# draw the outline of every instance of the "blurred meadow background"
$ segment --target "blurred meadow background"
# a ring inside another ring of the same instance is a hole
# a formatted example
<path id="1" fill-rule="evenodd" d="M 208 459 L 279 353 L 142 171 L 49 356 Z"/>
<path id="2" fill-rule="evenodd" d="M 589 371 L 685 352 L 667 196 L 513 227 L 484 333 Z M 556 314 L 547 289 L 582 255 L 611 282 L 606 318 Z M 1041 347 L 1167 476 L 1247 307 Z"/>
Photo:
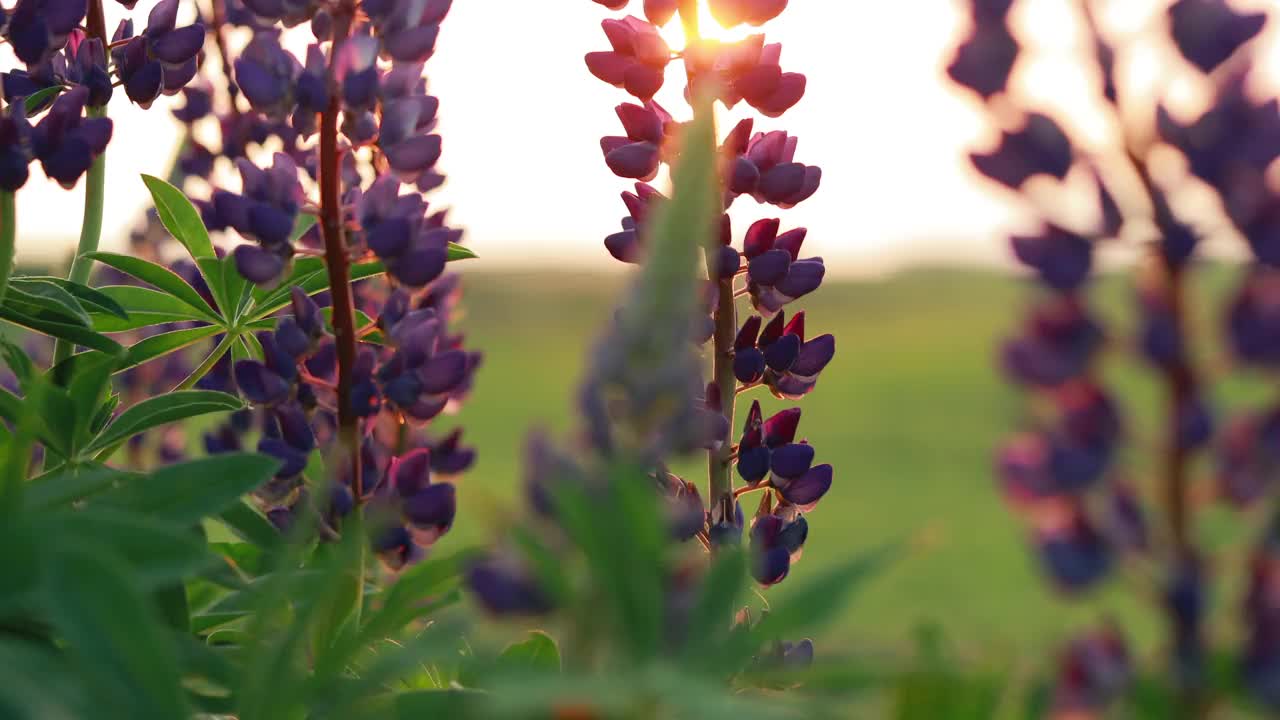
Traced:
<path id="1" fill-rule="evenodd" d="M 798 2 L 769 32 L 785 44 L 785 61 L 809 74 L 809 95 L 781 126 L 800 137 L 800 154 L 824 170 L 823 188 L 786 221 L 810 228 L 806 249 L 825 257 L 829 278 L 822 291 L 799 302 L 813 331 L 835 333 L 839 349 L 816 394 L 804 400 L 802 432 L 836 468 L 835 488 L 809 518 L 816 534 L 799 567 L 807 571 L 887 540 L 905 540 L 912 552 L 860 594 L 825 641 L 843 651 L 900 652 L 919 628 L 936 623 L 961 651 L 995 663 L 1044 662 L 1051 648 L 1093 619 L 1115 613 L 1149 646 L 1158 619 L 1124 592 L 1104 591 L 1085 604 L 1058 598 L 1041 580 L 1020 522 L 1006 511 L 991 470 L 993 449 L 1025 410 L 995 368 L 998 341 L 1020 320 L 1015 310 L 1034 289 L 1011 270 L 1005 238 L 1026 220 L 967 169 L 966 148 L 994 140 L 971 101 L 947 84 L 941 69 L 966 20 L 950 0 L 872 3 Z M 480 258 L 460 265 L 465 287 L 463 330 L 486 357 L 471 401 L 444 425 L 461 424 L 480 453 L 478 465 L 460 482 L 460 519 L 441 550 L 491 537 L 515 505 L 524 436 L 540 425 L 566 436 L 578 427 L 573 397 L 588 348 L 626 278 L 600 244 L 624 212 L 616 194 L 627 188 L 599 162 L 597 138 L 615 131 L 617 92 L 588 78 L 581 55 L 603 45 L 598 8 L 587 2 L 540 3 L 523 0 L 472 0 L 456 3 L 430 74 L 432 92 L 441 98 L 446 202 Z M 1070 108 L 1095 91 L 1074 56 L 1083 40 L 1070 0 L 1034 0 L 1019 5 L 1015 21 L 1020 35 L 1044 49 L 1044 58 L 1019 69 L 1014 81 L 1047 108 Z M 137 173 L 164 173 L 179 131 L 165 114 L 123 108 L 110 156 L 105 247 L 119 249 L 147 203 Z M 19 263 L 48 265 L 66 254 L 75 239 L 56 234 L 69 226 L 62 212 L 74 194 L 35 177 L 20 197 Z M 1134 447 L 1141 448 L 1159 395 L 1150 378 L 1133 371 L 1118 378 Z M 1202 324 L 1218 321 L 1234 278 L 1226 267 L 1205 280 L 1193 312 Z M 1112 2 L 1109 22 L 1136 34 L 1160 12 L 1161 2 Z M 1117 329 L 1132 327 L 1132 300 L 1118 284 L 1101 297 Z M 1245 529 L 1213 515 L 1201 530 L 1221 547 L 1233 545 Z M 733 208 L 738 230 L 770 211 L 744 201 Z M 1154 51 L 1123 70 L 1133 75 L 1155 72 L 1163 57 Z M 1079 113 L 1060 113 L 1087 136 L 1097 128 Z M 1144 568 L 1129 568 L 1122 581 L 1144 582 Z M 1278 58 L 1276 37 L 1266 37 L 1267 58 Z M 1238 603 L 1229 581 L 1219 603 Z M 1246 399 L 1253 390 L 1241 385 L 1227 399 Z M 1146 468 L 1130 467 L 1139 486 Z M 1194 106 L 1197 87 L 1181 93 Z"/>

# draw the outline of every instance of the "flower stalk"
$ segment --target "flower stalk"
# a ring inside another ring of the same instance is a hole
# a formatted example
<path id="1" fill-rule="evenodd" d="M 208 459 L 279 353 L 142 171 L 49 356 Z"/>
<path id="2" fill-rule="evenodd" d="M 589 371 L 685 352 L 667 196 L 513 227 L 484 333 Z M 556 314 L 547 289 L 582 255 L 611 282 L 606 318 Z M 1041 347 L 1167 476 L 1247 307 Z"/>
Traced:
<path id="1" fill-rule="evenodd" d="M 343 46 L 350 32 L 354 9 L 352 2 L 344 1 L 334 14 L 334 32 L 328 65 L 329 105 L 322 114 L 320 126 L 320 166 L 321 226 L 333 306 L 332 321 L 337 352 L 337 393 L 339 434 L 342 452 L 349 455 L 353 497 L 358 504 L 363 498 L 359 444 L 358 418 L 351 403 L 353 374 L 357 353 L 357 337 L 350 274 L 350 258 L 345 240 L 341 199 L 341 171 L 338 144 L 338 121 L 342 106 L 342 96 L 336 76 L 336 65 Z"/>
<path id="2" fill-rule="evenodd" d="M 100 242 L 105 195 L 105 152 L 94 159 L 85 177 L 85 196 L 81 230 L 76 252 L 72 260 L 68 275 L 70 281 L 81 284 L 87 284 L 93 264 L 85 255 L 97 250 Z M 103 9 L 101 0 L 90 0 L 87 7 L 86 27 L 88 37 L 99 40 L 105 48 L 109 41 L 107 34 Z M 74 345 L 68 341 L 60 339 L 55 342 L 54 357 L 55 364 L 68 358 L 74 352 Z M 106 117 L 106 105 L 86 107 L 86 114 L 90 117 Z"/>
<path id="3" fill-rule="evenodd" d="M 717 301 L 713 317 L 715 325 L 712 352 L 712 365 L 713 381 L 718 387 L 723 401 L 722 410 L 729 427 L 733 426 L 737 382 L 733 369 L 733 346 L 737 330 L 735 295 L 732 277 L 717 281 Z M 726 443 L 708 451 L 708 502 L 721 504 L 721 517 L 731 517 L 733 512 L 731 447 Z M 686 40 L 686 48 L 694 47 L 702 41 L 697 10 L 697 0 L 683 0 L 679 12 Z M 708 249 L 706 256 L 708 277 L 718 277 L 717 255 Z M 695 105 L 695 112 L 714 112 L 714 105 L 709 103 Z M 690 88 L 696 87 L 692 66 L 687 66 Z"/>

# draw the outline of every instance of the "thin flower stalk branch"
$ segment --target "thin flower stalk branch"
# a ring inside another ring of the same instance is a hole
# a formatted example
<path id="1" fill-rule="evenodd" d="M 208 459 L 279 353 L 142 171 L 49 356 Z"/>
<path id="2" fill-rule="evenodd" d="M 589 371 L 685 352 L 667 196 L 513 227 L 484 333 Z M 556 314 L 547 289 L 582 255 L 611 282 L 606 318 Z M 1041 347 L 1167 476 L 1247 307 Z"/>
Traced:
<path id="1" fill-rule="evenodd" d="M 0 300 L 2 300 L 7 290 L 13 267 L 16 241 L 16 208 L 14 192 L 0 191 Z"/>

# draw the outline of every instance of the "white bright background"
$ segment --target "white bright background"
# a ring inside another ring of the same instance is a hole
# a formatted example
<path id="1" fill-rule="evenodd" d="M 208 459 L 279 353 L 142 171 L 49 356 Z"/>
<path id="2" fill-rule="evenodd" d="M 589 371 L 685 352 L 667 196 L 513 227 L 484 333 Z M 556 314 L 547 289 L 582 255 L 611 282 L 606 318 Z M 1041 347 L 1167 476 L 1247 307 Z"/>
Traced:
<path id="1" fill-rule="evenodd" d="M 787 226 L 808 226 L 807 253 L 825 256 L 830 272 L 845 275 L 875 274 L 913 263 L 1005 264 L 1004 233 L 1028 221 L 1008 199 L 973 175 L 964 156 L 971 147 L 992 142 L 994 136 L 975 101 L 947 83 L 942 70 L 967 20 L 953 0 L 903 0 L 896 2 L 793 0 L 787 13 L 767 26 L 768 40 L 783 42 L 783 68 L 808 74 L 808 92 L 801 103 L 780 120 L 767 120 L 756 127 L 785 129 L 800 137 L 798 160 L 824 168 L 819 194 L 782 216 Z M 600 242 L 625 213 L 617 195 L 629 184 L 611 175 L 602 162 L 597 138 L 621 130 L 612 108 L 629 97 L 589 76 L 582 59 L 586 52 L 608 48 L 598 22 L 614 15 L 589 0 L 455 0 L 434 58 L 427 65 L 431 91 L 442 99 L 443 169 L 450 178 L 438 201 L 449 205 L 486 268 L 539 267 L 615 268 Z M 1095 104 L 1097 79 L 1077 62 L 1085 43 L 1073 0 L 1023 0 L 1014 17 L 1015 33 L 1038 48 L 1040 61 L 1020 63 L 1014 81 L 1036 107 L 1064 110 L 1084 138 L 1105 143 L 1107 125 L 1081 109 Z M 104 247 L 119 247 L 148 201 L 138 173 L 166 174 L 179 134 L 165 98 L 148 112 L 137 109 L 118 91 L 110 106 L 116 133 L 109 149 Z M 64 255 L 74 244 L 79 224 L 80 192 L 62 190 L 33 168 L 33 179 L 19 194 L 20 256 L 30 258 Z M 1160 20 L 1161 0 L 1110 0 L 1102 17 L 1117 38 L 1139 35 Z M 1166 47 L 1143 47 L 1122 70 L 1127 79 L 1149 86 L 1177 64 Z M 736 227 L 777 212 L 743 198 L 734 205 Z M 1191 105 L 1204 88 L 1184 81 L 1167 89 Z M 677 66 L 663 98 L 678 114 Z M 1280 66 L 1274 35 L 1266 41 L 1270 68 Z M 143 0 L 133 12 L 140 28 L 153 1 Z M 108 28 L 124 14 L 114 2 L 108 2 Z M 0 68 L 12 67 L 12 56 L 0 55 Z M 1240 6 L 1267 6 L 1265 0 Z"/>

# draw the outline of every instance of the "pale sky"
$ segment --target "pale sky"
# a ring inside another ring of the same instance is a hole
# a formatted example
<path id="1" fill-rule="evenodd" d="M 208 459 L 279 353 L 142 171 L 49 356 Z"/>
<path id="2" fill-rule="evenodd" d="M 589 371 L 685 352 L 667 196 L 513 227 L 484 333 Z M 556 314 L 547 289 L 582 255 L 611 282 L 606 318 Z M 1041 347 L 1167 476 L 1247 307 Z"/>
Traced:
<path id="1" fill-rule="evenodd" d="M 783 43 L 782 69 L 808 75 L 806 98 L 781 119 L 757 121 L 758 129 L 785 129 L 800 138 L 797 160 L 824 168 L 822 189 L 799 207 L 780 212 L 744 197 L 733 206 L 738 231 L 761 217 L 782 217 L 785 227 L 808 226 L 805 254 L 823 255 L 830 272 L 845 275 L 873 274 L 920 261 L 996 264 L 1008 261 L 1004 235 L 1026 216 L 970 170 L 964 154 L 975 145 L 994 138 L 975 100 L 948 85 L 942 71 L 965 21 L 953 0 L 793 0 L 786 14 L 766 27 L 768 40 Z M 487 267 L 608 267 L 614 264 L 601 243 L 625 213 L 617 194 L 630 186 L 604 167 L 597 139 L 621 131 L 612 107 L 631 98 L 589 75 L 582 59 L 586 52 L 608 48 L 599 21 L 617 15 L 588 0 L 456 0 L 428 70 L 431 92 L 441 98 L 442 166 L 450 181 L 438 195 Z M 1095 79 L 1074 63 L 1083 40 L 1073 10 L 1078 0 L 1022 0 L 1014 20 L 1017 34 L 1040 47 L 1044 60 L 1020 65 L 1014 81 L 1039 108 L 1070 108 L 1078 130 L 1095 139 L 1104 130 L 1078 109 L 1095 103 Z M 165 174 L 179 130 L 159 100 L 151 111 L 140 111 L 118 91 L 110 107 L 117 126 L 109 151 L 104 247 L 118 247 L 148 200 L 138 173 Z M 75 244 L 81 190 L 63 191 L 33 167 L 32 179 L 19 195 L 19 255 L 36 256 Z M 1164 4 L 1158 0 L 1113 0 L 1103 19 L 1120 34 L 1140 31 Z M 1173 59 L 1154 50 L 1137 55 L 1127 72 L 1140 80 L 1156 77 Z M 677 65 L 659 101 L 679 115 Z M 142 0 L 133 15 L 143 23 L 153 0 Z M 108 26 L 113 29 L 121 8 L 108 2 Z M 1271 59 L 1280 59 L 1273 33 L 1267 45 Z M 1194 98 L 1195 85 L 1173 89 Z M 0 55 L 0 67 L 11 68 L 12 58 Z"/>

